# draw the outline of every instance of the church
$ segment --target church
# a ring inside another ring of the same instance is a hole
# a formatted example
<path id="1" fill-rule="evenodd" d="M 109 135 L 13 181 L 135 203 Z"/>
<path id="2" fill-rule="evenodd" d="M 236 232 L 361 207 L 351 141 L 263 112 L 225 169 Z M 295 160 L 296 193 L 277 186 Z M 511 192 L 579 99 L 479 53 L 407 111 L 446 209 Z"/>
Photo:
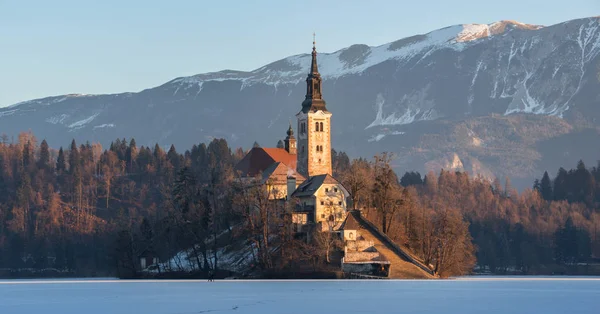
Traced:
<path id="1" fill-rule="evenodd" d="M 331 231 L 339 229 L 347 215 L 349 193 L 337 179 L 332 176 L 331 143 L 331 112 L 327 110 L 326 103 L 322 96 L 322 79 L 318 69 L 316 48 L 313 40 L 311 67 L 306 80 L 306 96 L 297 115 L 297 140 L 294 133 L 291 123 L 283 144 L 276 148 L 253 147 L 236 166 L 236 170 L 242 178 L 253 179 L 258 177 L 268 190 L 270 200 L 283 200 L 294 203 L 292 214 L 293 223 L 298 232 L 307 231 L 310 226 L 314 226 L 323 231 Z"/>
<path id="2" fill-rule="evenodd" d="M 284 140 L 279 142 L 276 148 L 253 147 L 236 166 L 236 172 L 240 175 L 240 179 L 258 183 L 266 189 L 269 200 L 286 202 L 291 210 L 293 227 L 297 235 L 308 235 L 311 230 L 338 233 L 339 238 L 344 241 L 343 256 L 341 260 L 341 270 L 359 278 L 379 278 L 383 277 L 402 278 L 434 278 L 435 274 L 427 265 L 413 257 L 411 253 L 397 245 L 357 211 L 352 209 L 348 202 L 350 194 L 340 181 L 332 176 L 331 118 L 332 114 L 327 108 L 326 103 L 322 96 L 322 79 L 318 69 L 316 48 L 313 41 L 311 66 L 306 81 L 306 96 L 297 115 L 297 139 L 291 123 L 288 129 Z"/>

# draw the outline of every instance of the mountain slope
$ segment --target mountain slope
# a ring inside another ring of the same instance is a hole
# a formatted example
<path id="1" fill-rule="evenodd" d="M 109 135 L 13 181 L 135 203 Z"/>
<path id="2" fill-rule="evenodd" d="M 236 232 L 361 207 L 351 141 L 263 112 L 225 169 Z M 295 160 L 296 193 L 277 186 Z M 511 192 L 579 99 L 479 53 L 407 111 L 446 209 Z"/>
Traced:
<path id="1" fill-rule="evenodd" d="M 384 150 L 398 153 L 398 166 L 421 170 L 452 166 L 487 175 L 508 175 L 526 178 L 539 173 L 541 165 L 556 167 L 555 161 L 564 161 L 566 153 L 574 159 L 581 157 L 593 160 L 600 156 L 600 151 L 587 151 L 586 156 L 578 156 L 578 150 L 588 146 L 589 142 L 570 145 L 571 151 L 546 151 L 553 139 L 584 131 L 587 140 L 597 140 L 600 115 L 597 105 L 600 101 L 598 74 L 600 65 L 600 18 L 595 17 L 570 21 L 546 27 L 503 21 L 487 25 L 470 24 L 453 26 L 375 47 L 357 44 L 332 53 L 319 53 L 319 69 L 324 79 L 323 93 L 333 117 L 333 146 L 354 156 L 369 156 Z M 110 95 L 67 95 L 28 101 L 0 110 L 0 132 L 13 136 L 29 128 L 39 137 L 47 138 L 52 146 L 67 145 L 70 139 L 98 141 L 105 145 L 117 137 L 134 137 L 139 145 L 174 144 L 180 149 L 217 137 L 225 137 L 232 146 L 249 147 L 255 140 L 266 146 L 272 146 L 285 135 L 286 126 L 300 108 L 305 92 L 304 80 L 310 65 L 309 53 L 282 59 L 250 72 L 225 71 L 178 78 L 157 87 L 138 92 Z"/>

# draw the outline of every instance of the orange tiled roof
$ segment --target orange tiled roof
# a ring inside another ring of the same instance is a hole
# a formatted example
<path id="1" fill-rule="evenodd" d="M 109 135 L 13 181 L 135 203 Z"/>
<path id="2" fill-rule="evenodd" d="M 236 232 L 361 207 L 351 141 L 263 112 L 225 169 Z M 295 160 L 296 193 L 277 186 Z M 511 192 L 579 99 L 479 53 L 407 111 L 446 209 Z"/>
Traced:
<path id="1" fill-rule="evenodd" d="M 285 149 L 279 148 L 269 148 L 255 147 L 250 150 L 236 166 L 235 170 L 240 172 L 242 176 L 254 176 L 265 171 L 270 166 L 274 163 L 279 162 L 284 164 L 295 171 L 297 162 L 297 156 L 288 153 Z"/>
<path id="2" fill-rule="evenodd" d="M 298 183 L 298 184 L 307 180 L 301 175 L 286 165 L 280 162 L 276 162 L 270 166 L 262 172 L 263 180 L 265 182 L 270 181 L 270 184 L 274 184 L 278 185 L 282 184 L 286 184 L 288 177 L 294 177 Z"/>

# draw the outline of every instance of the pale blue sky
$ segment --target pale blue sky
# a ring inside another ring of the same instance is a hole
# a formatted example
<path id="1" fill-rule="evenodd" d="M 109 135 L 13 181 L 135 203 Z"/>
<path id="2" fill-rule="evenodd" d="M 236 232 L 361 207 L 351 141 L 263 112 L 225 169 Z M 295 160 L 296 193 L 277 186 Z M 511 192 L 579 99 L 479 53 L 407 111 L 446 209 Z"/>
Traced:
<path id="1" fill-rule="evenodd" d="M 176 77 L 226 69 L 251 70 L 287 56 L 310 51 L 313 31 L 317 32 L 317 44 L 319 52 L 331 52 L 356 43 L 378 45 L 412 35 L 456 24 L 475 23 L 489 23 L 505 19 L 517 20 L 525 23 L 549 25 L 572 19 L 600 14 L 600 0 L 508 0 L 496 1 L 474 0 L 360 0 L 319 1 L 265 0 L 93 0 L 0 0 L 0 107 L 30 99 L 70 93 L 113 93 L 139 90 L 159 85 Z"/>

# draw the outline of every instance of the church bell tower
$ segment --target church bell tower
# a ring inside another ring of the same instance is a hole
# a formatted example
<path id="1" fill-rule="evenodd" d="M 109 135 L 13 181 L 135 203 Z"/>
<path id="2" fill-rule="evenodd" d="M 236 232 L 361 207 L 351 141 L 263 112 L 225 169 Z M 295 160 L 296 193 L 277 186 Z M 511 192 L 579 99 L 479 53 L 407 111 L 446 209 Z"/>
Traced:
<path id="1" fill-rule="evenodd" d="M 292 155 L 296 155 L 297 153 L 297 145 L 296 141 L 292 127 L 291 122 L 289 128 L 287 132 L 287 136 L 284 141 L 284 147 L 287 152 Z"/>
<path id="2" fill-rule="evenodd" d="M 298 135 L 297 168 L 299 173 L 305 176 L 312 176 L 326 174 L 332 175 L 330 124 L 332 114 L 326 109 L 326 103 L 322 98 L 322 81 L 317 64 L 317 54 L 314 40 L 313 39 L 312 61 L 310 71 L 306 80 L 307 86 L 305 99 L 302 104 L 302 110 L 296 115 L 298 122 Z"/>

